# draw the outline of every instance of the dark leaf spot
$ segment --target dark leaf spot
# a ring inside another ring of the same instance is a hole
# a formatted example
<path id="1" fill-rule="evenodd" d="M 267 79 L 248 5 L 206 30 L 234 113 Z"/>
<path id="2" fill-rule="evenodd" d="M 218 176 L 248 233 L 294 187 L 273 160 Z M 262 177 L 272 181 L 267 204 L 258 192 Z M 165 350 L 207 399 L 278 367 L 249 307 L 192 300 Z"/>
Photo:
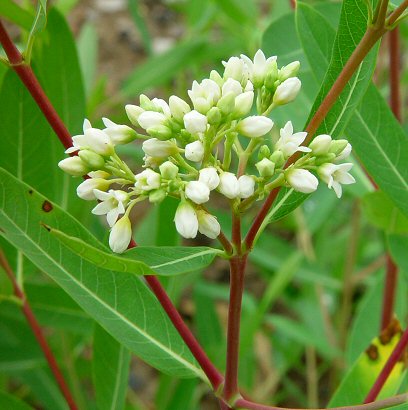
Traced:
<path id="1" fill-rule="evenodd" d="M 33 190 L 31 189 L 27 192 L 31 195 L 33 194 Z"/>
<path id="2" fill-rule="evenodd" d="M 46 200 L 47 201 L 44 201 L 42 205 L 42 209 L 44 212 L 48 212 L 52 211 L 53 207 L 51 203 L 50 202 Z"/>
<path id="3" fill-rule="evenodd" d="M 379 358 L 379 354 L 377 346 L 376 346 L 372 344 L 366 349 L 366 353 L 370 360 L 375 361 Z"/>

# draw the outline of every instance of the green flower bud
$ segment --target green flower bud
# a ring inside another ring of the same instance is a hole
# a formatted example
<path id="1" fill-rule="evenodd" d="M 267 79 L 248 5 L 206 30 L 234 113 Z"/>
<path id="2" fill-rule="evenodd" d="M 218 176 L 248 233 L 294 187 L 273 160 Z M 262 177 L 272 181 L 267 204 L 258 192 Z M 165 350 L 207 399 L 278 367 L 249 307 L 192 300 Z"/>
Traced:
<path id="1" fill-rule="evenodd" d="M 267 145 L 262 145 L 260 148 L 258 155 L 259 160 L 262 160 L 264 158 L 269 158 L 270 154 L 271 156 L 270 149 Z"/>
<path id="2" fill-rule="evenodd" d="M 149 194 L 149 202 L 154 203 L 159 203 L 163 201 L 166 197 L 167 195 L 166 191 L 162 189 L 158 189 L 158 190 L 151 191 Z"/>
<path id="3" fill-rule="evenodd" d="M 317 159 L 316 157 L 315 164 L 317 166 L 319 166 L 323 164 L 332 162 L 336 157 L 337 156 L 333 153 L 328 153 L 328 154 L 321 156 L 320 155 Z"/>
<path id="4" fill-rule="evenodd" d="M 228 94 L 224 96 L 218 101 L 217 106 L 220 110 L 222 114 L 227 115 L 233 112 L 235 108 L 235 94 L 231 92 L 228 93 Z"/>
<path id="5" fill-rule="evenodd" d="M 279 70 L 279 80 L 282 81 L 282 82 L 291 77 L 295 77 L 299 70 L 300 66 L 300 62 L 299 61 L 295 61 L 283 67 Z"/>
<path id="6" fill-rule="evenodd" d="M 255 164 L 255 165 L 261 177 L 268 177 L 274 175 L 275 165 L 273 162 L 266 158 L 263 159 Z"/>
<path id="7" fill-rule="evenodd" d="M 80 150 L 78 154 L 82 161 L 90 170 L 95 170 L 93 171 L 99 170 L 103 168 L 105 164 L 105 162 L 104 158 L 100 155 L 92 151 L 88 150 Z"/>
<path id="8" fill-rule="evenodd" d="M 224 83 L 224 81 L 222 77 L 220 75 L 216 70 L 211 70 L 209 78 L 219 85 L 220 89 Z"/>
<path id="9" fill-rule="evenodd" d="M 329 153 L 332 153 L 336 155 L 336 156 L 340 154 L 346 147 L 348 143 L 348 141 L 344 139 L 338 139 L 340 140 L 335 140 L 331 142 L 329 150 Z"/>
<path id="10" fill-rule="evenodd" d="M 285 158 L 283 153 L 279 150 L 275 151 L 269 158 L 274 164 L 275 162 L 275 166 L 278 168 L 282 167 L 285 162 Z"/>
<path id="11" fill-rule="evenodd" d="M 277 63 L 278 62 L 274 61 L 271 63 L 271 67 L 267 74 L 265 78 L 264 84 L 267 89 L 273 91 L 276 89 L 276 82 L 278 79 L 278 72 Z"/>
<path id="12" fill-rule="evenodd" d="M 206 115 L 208 120 L 208 123 L 211 125 L 215 125 L 220 123 L 222 118 L 222 115 L 220 109 L 216 107 L 212 107 L 207 113 Z"/>
<path id="13" fill-rule="evenodd" d="M 167 140 L 171 138 L 173 133 L 172 132 L 167 126 L 163 125 L 157 125 L 152 127 L 151 127 L 146 130 L 148 134 L 160 140 Z"/>
<path id="14" fill-rule="evenodd" d="M 179 169 L 176 165 L 169 161 L 167 161 L 160 165 L 159 169 L 161 174 L 164 179 L 173 180 L 178 175 Z"/>
<path id="15" fill-rule="evenodd" d="M 140 96 L 140 107 L 142 108 L 146 111 L 157 111 L 157 109 L 156 107 L 146 95 L 142 94 Z"/>

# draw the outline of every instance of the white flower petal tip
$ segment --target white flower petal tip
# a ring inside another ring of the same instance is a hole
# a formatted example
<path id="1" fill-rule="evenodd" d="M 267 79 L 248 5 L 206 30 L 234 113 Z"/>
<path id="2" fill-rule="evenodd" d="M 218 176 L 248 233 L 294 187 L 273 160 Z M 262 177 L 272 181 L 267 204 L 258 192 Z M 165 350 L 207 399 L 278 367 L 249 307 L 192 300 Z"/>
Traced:
<path id="1" fill-rule="evenodd" d="M 109 240 L 109 245 L 113 252 L 118 253 L 123 253 L 128 247 L 132 237 L 132 231 L 131 224 L 129 218 L 125 215 L 116 222 L 113 226 L 110 233 Z"/>
<path id="2" fill-rule="evenodd" d="M 283 105 L 291 102 L 295 99 L 299 92 L 301 87 L 301 81 L 296 77 L 291 77 L 282 82 L 277 88 L 274 95 L 273 100 L 274 105 Z"/>
<path id="3" fill-rule="evenodd" d="M 185 189 L 185 193 L 186 197 L 193 201 L 193 202 L 197 204 L 201 204 L 209 201 L 210 190 L 208 186 L 205 184 L 199 181 L 192 181 L 188 182 Z"/>
<path id="4" fill-rule="evenodd" d="M 285 176 L 287 181 L 289 185 L 297 191 L 308 194 L 317 190 L 318 184 L 318 179 L 310 172 L 304 169 L 291 169 L 286 172 Z"/>
<path id="5" fill-rule="evenodd" d="M 241 134 L 247 137 L 254 138 L 260 137 L 268 133 L 272 128 L 274 124 L 270 118 L 263 116 L 250 116 L 239 122 L 237 127 L 237 131 Z"/>
<path id="6" fill-rule="evenodd" d="M 334 191 L 339 199 L 342 195 L 342 184 L 345 185 L 356 183 L 355 178 L 347 171 L 350 171 L 353 165 L 352 163 L 344 163 L 339 165 L 330 163 L 326 163 L 318 168 L 318 173 L 321 179 L 327 184 L 329 188 L 334 190 Z"/>

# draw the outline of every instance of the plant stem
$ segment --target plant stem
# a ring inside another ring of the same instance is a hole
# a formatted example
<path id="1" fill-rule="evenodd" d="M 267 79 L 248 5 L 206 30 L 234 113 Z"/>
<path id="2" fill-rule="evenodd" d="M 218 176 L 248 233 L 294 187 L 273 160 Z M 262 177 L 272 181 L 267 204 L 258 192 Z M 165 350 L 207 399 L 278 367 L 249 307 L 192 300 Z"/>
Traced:
<path id="1" fill-rule="evenodd" d="M 391 354 L 376 380 L 376 381 L 365 399 L 364 403 L 370 403 L 375 401 L 381 391 L 382 388 L 386 382 L 394 367 L 400 359 L 404 351 L 408 345 L 408 327 L 402 335 L 401 338 Z"/>
<path id="2" fill-rule="evenodd" d="M 338 407 L 323 409 L 308 409 L 311 410 L 380 410 L 388 408 L 402 404 L 407 403 L 408 399 L 408 393 L 395 396 L 373 403 L 358 405 Z M 250 401 L 243 399 L 238 399 L 235 404 L 238 408 L 242 409 L 255 410 L 301 410 L 299 409 L 276 407 L 270 406 L 254 403 Z"/>
<path id="3" fill-rule="evenodd" d="M 61 371 L 60 370 L 54 355 L 47 342 L 41 327 L 36 318 L 27 299 L 25 294 L 16 281 L 15 276 L 1 248 L 0 251 L 0 265 L 5 271 L 7 276 L 12 284 L 15 296 L 21 301 L 22 305 L 21 304 L 22 311 L 48 363 L 50 369 L 68 405 L 71 410 L 77 410 L 78 408 Z"/>
<path id="4" fill-rule="evenodd" d="M 389 33 L 389 59 L 390 81 L 390 103 L 391 109 L 399 122 L 401 122 L 401 108 L 400 85 L 400 54 L 399 33 L 398 28 L 396 28 Z M 388 252 L 386 256 L 386 272 L 384 292 L 383 297 L 382 314 L 381 329 L 385 329 L 392 320 L 393 319 L 396 294 L 396 289 L 398 281 L 398 269 Z"/>
<path id="5" fill-rule="evenodd" d="M 227 356 L 226 365 L 225 384 L 223 396 L 228 403 L 239 395 L 238 384 L 239 341 L 240 335 L 240 322 L 242 297 L 244 286 L 244 276 L 247 257 L 247 254 L 234 256 L 230 260 L 230 293 L 228 319 L 227 342 Z"/>
<path id="6" fill-rule="evenodd" d="M 21 54 L 8 35 L 1 21 L 0 22 L 0 42 L 3 47 L 12 68 L 20 78 L 47 119 L 49 123 L 59 137 L 65 148 L 69 148 L 72 144 L 71 137 L 69 132 L 43 90 L 38 80 L 30 67 L 25 63 Z"/>

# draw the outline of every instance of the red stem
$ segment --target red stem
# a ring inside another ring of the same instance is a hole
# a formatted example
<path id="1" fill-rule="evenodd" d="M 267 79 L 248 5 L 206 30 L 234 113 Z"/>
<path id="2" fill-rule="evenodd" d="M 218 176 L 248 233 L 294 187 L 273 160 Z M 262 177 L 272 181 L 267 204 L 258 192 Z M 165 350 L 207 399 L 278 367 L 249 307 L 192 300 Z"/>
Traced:
<path id="1" fill-rule="evenodd" d="M 247 254 L 243 255 L 237 255 L 230 259 L 230 294 L 228 318 L 227 343 L 227 355 L 225 381 L 224 394 L 223 396 L 227 402 L 231 401 L 235 396 L 239 394 L 238 385 L 238 373 L 239 351 L 240 327 L 240 322 L 242 298 L 244 283 L 244 276 L 247 257 Z"/>
<path id="2" fill-rule="evenodd" d="M 22 56 L 8 35 L 1 21 L 0 22 L 0 42 L 2 45 L 12 67 L 26 87 L 41 110 L 51 126 L 60 139 L 65 148 L 71 147 L 72 143 L 70 134 L 58 114 L 55 110 L 42 88 L 31 68 L 31 67 L 26 64 Z"/>
<path id="3" fill-rule="evenodd" d="M 384 330 L 391 322 L 393 318 L 394 314 L 394 308 L 396 296 L 396 292 L 398 277 L 398 271 L 397 267 L 391 258 L 391 257 L 387 252 L 386 259 L 386 274 L 384 291 L 383 298 L 381 329 Z"/>
<path id="4" fill-rule="evenodd" d="M 294 9 L 296 8 L 296 0 L 290 0 L 290 4 L 293 10 Z"/>
<path id="5" fill-rule="evenodd" d="M 408 327 L 401 337 L 401 338 L 391 354 L 383 368 L 380 373 L 376 381 L 365 399 L 364 403 L 374 402 L 378 396 L 391 373 L 394 367 L 400 359 L 404 351 L 408 345 Z"/>
<path id="6" fill-rule="evenodd" d="M 47 342 L 41 327 L 36 318 L 27 299 L 25 294 L 16 281 L 15 276 L 2 250 L 0 248 L 0 264 L 4 269 L 8 278 L 9 278 L 12 284 L 15 296 L 21 300 L 22 304 L 21 308 L 24 315 L 48 363 L 50 369 L 53 374 L 62 394 L 71 410 L 77 410 L 78 408 L 68 386 L 65 381 L 64 377 L 58 366 L 57 362 Z"/>

